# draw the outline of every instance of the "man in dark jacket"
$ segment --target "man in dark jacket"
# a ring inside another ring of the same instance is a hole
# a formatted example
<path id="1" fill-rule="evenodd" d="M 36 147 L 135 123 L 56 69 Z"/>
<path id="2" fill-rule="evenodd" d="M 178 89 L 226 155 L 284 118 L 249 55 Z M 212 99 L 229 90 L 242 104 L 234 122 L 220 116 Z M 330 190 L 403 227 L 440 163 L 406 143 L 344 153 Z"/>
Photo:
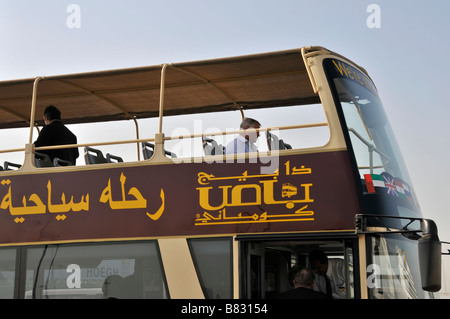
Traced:
<path id="1" fill-rule="evenodd" d="M 323 293 L 313 290 L 314 282 L 314 274 L 312 270 L 306 268 L 302 268 L 297 271 L 294 275 L 294 279 L 293 281 L 295 289 L 292 289 L 278 295 L 277 298 L 280 299 L 327 299 L 327 296 Z"/>
<path id="2" fill-rule="evenodd" d="M 61 113 L 58 108 L 50 104 L 44 111 L 44 119 L 45 125 L 41 131 L 38 138 L 34 143 L 35 147 L 73 144 L 77 144 L 77 138 L 61 121 Z M 66 149 L 44 150 L 39 152 L 48 155 L 53 162 L 54 157 L 70 162 L 74 165 L 76 164 L 76 160 L 79 156 L 78 148 L 64 148 Z"/>

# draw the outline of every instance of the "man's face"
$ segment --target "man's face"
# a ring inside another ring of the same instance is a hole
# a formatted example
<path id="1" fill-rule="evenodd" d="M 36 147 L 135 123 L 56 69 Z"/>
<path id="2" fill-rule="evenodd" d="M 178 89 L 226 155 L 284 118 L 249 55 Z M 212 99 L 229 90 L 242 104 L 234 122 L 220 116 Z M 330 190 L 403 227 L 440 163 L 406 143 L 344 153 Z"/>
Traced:
<path id="1" fill-rule="evenodd" d="M 256 124 L 255 126 L 251 127 L 247 127 L 244 129 L 248 132 L 245 133 L 245 136 L 248 141 L 254 144 L 259 136 L 259 132 L 258 130 L 260 127 L 261 126 Z"/>
<path id="2" fill-rule="evenodd" d="M 312 266 L 313 270 L 322 275 L 325 275 L 327 271 L 328 266 L 328 262 L 321 264 L 318 260 L 314 260 L 316 261 L 312 262 Z"/>

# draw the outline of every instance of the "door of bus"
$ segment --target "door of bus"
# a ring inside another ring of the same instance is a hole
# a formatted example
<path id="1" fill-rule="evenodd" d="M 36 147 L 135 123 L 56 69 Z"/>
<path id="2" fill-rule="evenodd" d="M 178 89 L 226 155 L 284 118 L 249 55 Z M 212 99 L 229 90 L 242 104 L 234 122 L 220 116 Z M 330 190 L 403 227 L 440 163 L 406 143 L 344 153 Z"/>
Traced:
<path id="1" fill-rule="evenodd" d="M 256 244 L 257 243 L 248 246 L 248 253 L 246 256 L 246 269 L 245 273 L 249 275 L 246 276 L 246 295 L 251 299 L 261 299 L 265 298 L 265 250 L 264 245 Z"/>
<path id="2" fill-rule="evenodd" d="M 355 297 L 355 281 L 358 270 L 355 263 L 356 239 L 332 239 L 328 238 L 300 239 L 290 238 L 271 240 L 255 239 L 249 240 L 241 240 L 240 244 L 241 258 L 240 272 L 241 280 L 240 295 L 245 299 L 277 298 L 278 294 L 293 288 L 293 277 L 295 268 L 310 268 L 309 259 L 309 253 L 314 250 L 321 250 L 328 256 L 328 270 L 327 274 L 333 281 L 337 288 L 333 297 L 345 299 Z"/>

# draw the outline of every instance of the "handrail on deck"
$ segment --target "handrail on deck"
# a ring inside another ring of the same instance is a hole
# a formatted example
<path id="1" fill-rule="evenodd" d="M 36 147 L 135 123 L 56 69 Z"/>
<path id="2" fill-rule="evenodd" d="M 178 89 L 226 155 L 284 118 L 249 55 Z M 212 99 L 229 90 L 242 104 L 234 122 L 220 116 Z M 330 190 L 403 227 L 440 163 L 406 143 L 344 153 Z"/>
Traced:
<path id="1" fill-rule="evenodd" d="M 143 139 L 123 140 L 117 141 L 99 142 L 91 143 L 69 144 L 59 145 L 49 146 L 45 146 L 37 147 L 36 146 L 35 151 L 46 150 L 63 149 L 68 148 L 75 148 L 91 146 L 99 146 L 112 145 L 129 144 L 145 142 L 154 142 L 156 138 L 151 138 L 149 139 Z"/>
<path id="2" fill-rule="evenodd" d="M 207 134 L 203 133 L 165 137 L 164 134 L 157 134 L 156 138 L 124 140 L 103 142 L 69 144 L 37 147 L 33 147 L 34 152 L 49 150 L 72 148 L 89 147 L 111 145 L 131 144 L 136 143 L 151 142 L 158 143 L 158 141 L 163 141 L 173 140 L 195 138 L 201 138 L 205 136 L 234 135 L 233 134 L 243 133 L 247 130 L 235 130 L 231 131 L 212 132 Z M 259 132 L 279 130 L 301 129 L 306 128 L 321 127 L 328 126 L 328 123 L 322 122 L 324 123 L 316 123 L 275 127 L 260 128 L 255 130 Z M 4 153 L 21 152 L 25 151 L 26 154 L 28 147 L 23 148 L 19 148 L 3 150 L 0 150 L 0 154 Z M 140 161 L 140 156 L 137 160 Z M 164 150 L 164 147 L 160 148 Z"/>
<path id="3" fill-rule="evenodd" d="M 203 133 L 192 134 L 186 135 L 173 136 L 165 137 L 164 140 L 174 140 L 181 139 L 196 138 L 206 136 L 232 135 L 246 132 L 246 130 L 235 130 L 231 131 L 209 132 L 207 134 Z M 255 131 L 260 132 L 278 130 L 282 130 L 299 129 L 304 128 L 321 127 L 328 126 L 328 123 L 322 122 L 324 123 L 317 123 L 297 125 L 283 126 L 277 127 L 273 127 L 254 129 Z"/>
<path id="4" fill-rule="evenodd" d="M 374 174 L 373 173 L 374 168 L 381 168 L 378 166 L 374 166 L 373 161 L 373 154 L 374 150 L 376 152 L 385 158 L 388 162 L 391 161 L 390 157 L 385 154 L 378 149 L 371 143 L 361 136 L 355 129 L 348 127 L 348 131 L 352 132 L 356 137 L 368 147 L 369 157 L 369 167 L 367 167 L 368 168 L 370 169 L 370 174 Z M 384 166 L 385 165 L 381 166 L 384 167 Z M 364 167 L 361 168 L 366 168 Z"/>
<path id="5" fill-rule="evenodd" d="M 102 142 L 89 143 L 69 144 L 62 145 L 46 146 L 36 147 L 34 151 L 48 150 L 83 147 L 92 146 L 118 145 L 123 144 L 129 144 L 147 142 L 155 142 L 157 138 L 150 138 L 148 139 L 141 139 L 125 140 Z M 245 132 L 245 130 L 232 130 L 234 131 L 229 131 L 213 132 L 205 134 L 206 133 L 201 133 L 186 135 L 172 136 L 164 137 L 164 141 L 171 140 L 194 138 L 197 138 L 205 136 L 209 136 L 228 135 L 237 134 Z M 261 132 L 267 131 L 280 130 L 300 129 L 304 128 L 321 127 L 328 126 L 328 123 L 322 122 L 324 123 L 316 123 L 276 127 L 260 128 L 255 130 Z M 19 149 L 13 149 L 9 151 L 24 151 L 24 147 Z M 0 153 L 7 153 L 8 151 L 1 151 L 0 149 Z"/>

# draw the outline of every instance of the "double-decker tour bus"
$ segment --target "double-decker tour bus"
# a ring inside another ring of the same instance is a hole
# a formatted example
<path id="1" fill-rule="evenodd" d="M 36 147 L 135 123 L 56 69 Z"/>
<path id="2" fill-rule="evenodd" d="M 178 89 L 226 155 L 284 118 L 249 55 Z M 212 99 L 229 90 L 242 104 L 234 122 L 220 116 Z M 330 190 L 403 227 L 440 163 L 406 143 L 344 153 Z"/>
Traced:
<path id="1" fill-rule="evenodd" d="M 27 135 L 18 148 L 1 149 L 0 194 L 0 298 L 273 298 L 292 288 L 290 274 L 295 267 L 309 267 L 309 252 L 320 249 L 328 256 L 328 272 L 339 289 L 338 298 L 431 298 L 440 288 L 440 244 L 435 223 L 422 216 L 416 195 L 373 82 L 364 69 L 340 55 L 321 47 L 306 47 L 301 49 L 200 61 L 0 82 L 0 129 L 23 128 Z M 98 141 L 94 132 L 88 141 L 78 139 L 78 144 L 37 147 L 33 144 L 43 123 L 42 112 L 49 105 L 54 105 L 62 111 L 62 120 L 68 127 L 86 129 L 103 121 L 101 131 L 110 129 L 110 141 Z M 229 154 L 225 146 L 243 131 L 239 126 L 245 116 L 259 121 L 257 152 Z M 81 152 L 76 166 L 45 156 L 47 150 L 76 147 Z M 132 138 L 128 137 L 124 124 L 135 124 Z"/>

